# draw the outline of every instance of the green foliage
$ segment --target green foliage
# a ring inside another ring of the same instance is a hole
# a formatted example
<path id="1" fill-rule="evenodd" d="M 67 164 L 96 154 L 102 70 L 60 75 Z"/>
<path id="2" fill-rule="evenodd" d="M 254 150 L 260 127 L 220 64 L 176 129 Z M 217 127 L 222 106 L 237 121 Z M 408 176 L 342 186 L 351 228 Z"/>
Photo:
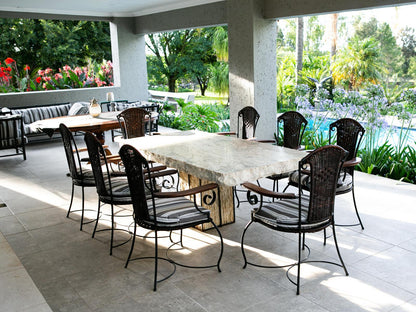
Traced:
<path id="1" fill-rule="evenodd" d="M 176 92 L 176 81 L 181 78 L 188 78 L 195 79 L 200 86 L 202 95 L 207 88 L 209 80 L 211 76 L 210 69 L 210 65 L 216 62 L 216 56 L 212 47 L 212 30 L 205 28 L 201 29 L 191 29 L 148 35 L 148 40 L 146 44 L 155 57 L 150 58 L 151 62 L 148 66 L 148 71 L 151 77 L 160 82 L 165 78 L 170 92 Z"/>
<path id="2" fill-rule="evenodd" d="M 376 84 L 380 79 L 383 70 L 380 58 L 380 49 L 375 39 L 370 37 L 360 41 L 357 37 L 353 37 L 349 42 L 347 48 L 338 53 L 335 61 L 331 67 L 333 73 L 334 83 L 342 85 L 351 90 L 352 89 L 356 90 L 368 83 Z"/>
<path id="3" fill-rule="evenodd" d="M 403 64 L 402 65 L 402 69 L 405 76 L 406 74 L 407 76 L 410 65 L 411 58 L 416 56 L 416 38 L 415 31 L 413 28 L 407 27 L 405 29 L 400 32 L 401 49 L 404 60 Z"/>
<path id="4" fill-rule="evenodd" d="M 181 130 L 191 130 L 196 129 L 201 131 L 212 132 L 225 131 L 229 125 L 220 122 L 220 120 L 229 119 L 229 111 L 228 107 L 220 104 L 215 105 L 209 104 L 198 105 L 193 103 L 187 104 L 180 101 L 178 103 L 181 107 L 181 114 L 177 116 L 173 113 L 166 110 L 165 106 L 159 120 L 160 125 Z"/>
<path id="5" fill-rule="evenodd" d="M 380 49 L 380 60 L 386 68 L 386 73 L 390 74 L 399 72 L 399 68 L 401 52 L 389 24 L 385 22 L 381 23 L 374 17 L 367 22 L 362 22 L 356 19 L 355 28 L 355 32 L 354 37 L 358 40 L 364 40 L 368 38 L 374 38 L 378 45 Z"/>
<path id="6" fill-rule="evenodd" d="M 19 64 L 24 65 L 28 65 L 32 68 L 44 68 L 49 67 L 55 70 L 65 65 L 73 66 L 87 66 L 89 58 L 96 62 L 100 62 L 104 59 L 111 59 L 111 49 L 109 23 L 105 22 L 41 20 L 33 19 L 0 19 L 0 59 L 11 57 Z"/>

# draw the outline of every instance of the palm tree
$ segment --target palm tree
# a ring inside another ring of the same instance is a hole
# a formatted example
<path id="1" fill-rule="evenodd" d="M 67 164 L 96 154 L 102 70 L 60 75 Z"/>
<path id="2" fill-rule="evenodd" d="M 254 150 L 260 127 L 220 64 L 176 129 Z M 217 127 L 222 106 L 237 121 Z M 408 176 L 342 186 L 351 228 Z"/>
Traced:
<path id="1" fill-rule="evenodd" d="M 346 49 L 345 49 L 337 53 L 337 58 L 331 67 L 335 84 L 346 84 L 350 90 L 354 89 L 356 90 L 364 84 L 369 82 L 374 84 L 377 83 L 381 76 L 382 69 L 380 57 L 380 49 L 375 39 L 370 37 L 363 40 L 353 37 L 350 41 Z"/>
<path id="2" fill-rule="evenodd" d="M 300 78 L 299 75 L 302 70 L 303 64 L 303 57 L 304 37 L 304 22 L 303 17 L 299 17 L 298 19 L 297 17 L 297 26 L 296 47 L 296 83 L 298 83 Z"/>

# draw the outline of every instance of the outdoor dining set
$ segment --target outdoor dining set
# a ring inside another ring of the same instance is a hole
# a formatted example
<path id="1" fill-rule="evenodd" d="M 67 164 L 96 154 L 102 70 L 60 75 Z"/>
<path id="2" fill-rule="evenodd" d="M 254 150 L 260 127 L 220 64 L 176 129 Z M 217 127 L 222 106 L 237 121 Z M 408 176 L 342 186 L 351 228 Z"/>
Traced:
<path id="1" fill-rule="evenodd" d="M 308 122 L 299 112 L 291 111 L 281 114 L 277 120 L 277 142 L 257 139 L 255 133 L 260 116 L 253 107 L 246 107 L 239 111 L 237 132 L 216 134 L 194 131 L 182 131 L 159 133 L 151 125 L 152 113 L 142 107 L 131 107 L 124 110 L 102 113 L 101 119 L 84 115 L 44 120 L 37 125 L 45 131 L 59 132 L 62 138 L 72 184 L 71 196 L 67 217 L 73 212 L 75 186 L 81 187 L 80 230 L 87 223 L 95 222 L 92 237 L 101 231 L 110 232 L 110 256 L 115 248 L 130 242 L 132 247 L 126 257 L 125 268 L 133 260 L 154 259 L 154 291 L 159 283 L 174 274 L 176 265 L 191 268 L 216 268 L 220 273 L 224 247 L 220 228 L 235 221 L 235 209 L 246 199 L 253 207 L 250 220 L 242 231 L 241 248 L 245 268 L 249 265 L 266 268 L 285 268 L 288 279 L 300 290 L 301 264 L 312 262 L 330 263 L 343 268 L 344 274 L 349 275 L 339 249 L 336 234 L 336 226 L 364 226 L 359 214 L 354 193 L 354 167 L 361 162 L 356 154 L 365 130 L 356 120 L 346 118 L 335 121 L 329 127 L 329 145 L 313 150 L 305 150 L 301 143 Z M 246 253 L 245 237 L 254 231 L 254 223 L 276 231 L 298 234 L 298 257 L 292 264 L 270 265 L 254 262 Z M 220 246 L 216 263 L 195 266 L 174 259 L 172 246 L 184 247 L 183 230 L 194 227 L 202 230 L 215 229 Z M 329 226 L 331 229 L 339 262 L 327 260 L 318 261 L 309 259 L 310 250 L 306 243 L 306 233 L 323 231 L 322 241 L 326 244 Z M 358 222 L 354 224 L 339 224 L 335 222 L 336 213 L 335 196 L 352 192 L 354 208 Z M 154 243 L 154 254 L 134 257 L 134 246 L 138 238 L 137 227 L 151 230 Z M 98 195 L 97 214 L 95 220 L 85 220 L 84 188 L 95 188 Z M 114 155 L 104 143 L 102 132 L 121 128 L 120 137 L 113 131 L 113 138 L 120 148 Z M 115 207 L 121 208 L 126 215 L 133 218 L 134 226 L 127 229 L 118 228 L 115 221 L 120 215 L 115 213 Z M 167 232 L 172 244 L 162 256 L 158 244 L 161 232 Z M 100 224 L 102 205 L 109 205 L 111 209 L 109 228 Z M 160 260 L 172 265 L 172 271 L 162 278 L 157 274 Z M 78 147 L 74 132 L 85 131 L 84 139 L 86 147 Z M 115 237 L 118 230 L 128 234 L 129 238 L 117 243 Z M 272 190 L 261 186 L 262 177 L 274 182 Z M 283 191 L 279 192 L 279 182 L 282 178 L 288 181 Z M 179 241 L 173 240 L 172 231 L 179 231 Z M 296 279 L 289 273 L 292 268 L 297 270 Z"/>

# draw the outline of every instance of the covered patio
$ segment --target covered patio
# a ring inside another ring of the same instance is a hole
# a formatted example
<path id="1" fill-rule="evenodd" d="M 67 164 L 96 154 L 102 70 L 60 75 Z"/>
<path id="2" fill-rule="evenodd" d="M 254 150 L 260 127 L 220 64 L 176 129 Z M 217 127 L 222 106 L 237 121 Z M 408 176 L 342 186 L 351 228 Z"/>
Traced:
<path id="1" fill-rule="evenodd" d="M 109 232 L 104 232 L 91 239 L 93 224 L 85 225 L 83 231 L 79 232 L 79 214 L 72 214 L 68 220 L 66 213 L 70 196 L 70 178 L 66 176 L 67 166 L 61 141 L 51 142 L 28 145 L 28 160 L 24 161 L 19 157 L 3 158 L 0 173 L 0 200 L 5 204 L 0 207 L 0 249 L 0 311 L 51 311 L 90 311 L 396 311 L 414 311 L 416 307 L 415 263 L 416 259 L 416 216 L 414 212 L 414 203 L 416 199 L 416 186 L 358 172 L 356 176 L 356 197 L 366 230 L 362 231 L 357 227 L 337 228 L 337 235 L 343 257 L 351 276 L 345 276 L 341 268 L 325 265 L 302 265 L 301 296 L 296 296 L 295 287 L 286 279 L 286 269 L 260 269 L 252 267 L 242 269 L 243 261 L 239 243 L 243 228 L 250 218 L 251 205 L 244 203 L 236 211 L 236 222 L 221 228 L 225 243 L 221 274 L 214 269 L 195 270 L 179 268 L 173 277 L 160 284 L 157 293 L 152 290 L 153 261 L 133 261 L 126 270 L 124 264 L 130 244 L 115 249 L 113 256 L 109 256 Z M 297 234 L 279 234 L 255 225 L 247 237 L 249 256 L 265 264 L 286 264 L 296 260 Z M 185 234 L 185 246 L 190 247 L 190 253 L 183 253 L 184 260 L 211 261 L 216 258 L 216 234 L 212 231 L 202 232 L 188 230 Z M 328 238 L 328 246 L 323 246 L 322 232 L 307 235 L 307 243 L 312 250 L 312 259 L 337 258 L 332 238 Z M 341 223 L 355 220 L 350 193 L 336 197 L 336 220 Z M 135 254 L 152 254 L 153 238 L 137 238 Z M 97 197 L 94 189 L 86 189 L 87 208 L 96 209 Z M 131 218 L 119 218 L 118 226 L 131 223 Z M 162 264 L 162 275 L 170 272 L 171 266 Z M 80 195 L 78 190 L 75 205 L 80 205 Z M 124 239 L 126 235 L 118 233 L 116 239 Z M 118 150 L 114 144 L 111 149 Z"/>
<path id="2" fill-rule="evenodd" d="M 416 311 L 416 217 L 414 205 L 416 198 L 416 186 L 358 172 L 355 183 L 357 202 L 365 227 L 363 231 L 356 227 L 338 227 L 337 232 L 342 255 L 350 274 L 346 277 L 340 268 L 323 265 L 302 265 L 301 296 L 296 296 L 295 287 L 286 279 L 286 269 L 261 269 L 250 267 L 242 270 L 243 260 L 240 248 L 240 239 L 243 229 L 250 217 L 251 206 L 244 202 L 236 211 L 236 222 L 221 228 L 225 243 L 221 274 L 212 269 L 192 270 L 179 267 L 173 277 L 160 284 L 157 293 L 152 290 L 153 262 L 149 261 L 132 262 L 126 270 L 124 264 L 130 244 L 115 249 L 113 256 L 109 256 L 109 234 L 104 232 L 91 239 L 93 224 L 87 225 L 79 232 L 79 214 L 66 215 L 70 197 L 71 181 L 66 175 L 68 170 L 61 140 L 31 143 L 27 146 L 28 160 L 24 161 L 19 157 L 1 158 L 0 166 L 0 311 L 302 311 Z M 116 99 L 147 100 L 147 79 L 144 34 L 176 29 L 227 24 L 229 28 L 229 45 L 231 130 L 236 127 L 237 111 L 245 106 L 255 106 L 262 116 L 257 133 L 260 138 L 271 138 L 275 129 L 276 105 L 276 68 L 270 65 L 276 62 L 276 32 L 274 20 L 280 18 L 409 3 L 414 1 L 373 0 L 359 1 L 287 1 L 258 0 L 196 1 L 164 1 L 163 5 L 151 5 L 152 1 L 140 1 L 150 6 L 138 10 L 126 8 L 116 10 L 113 4 L 134 2 L 73 1 L 65 8 L 52 1 L 34 3 L 34 1 L 0 2 L 0 18 L 35 18 L 105 20 L 111 22 L 112 48 L 115 76 L 115 87 L 9 94 L 0 95 L 0 106 L 14 107 L 73 101 L 82 101 L 94 97 L 104 100 L 106 91 L 114 92 Z M 288 264 L 296 259 L 297 235 L 275 233 L 254 225 L 247 239 L 249 256 L 265 264 Z M 192 251 L 177 255 L 195 261 L 209 261 L 216 257 L 211 248 L 217 243 L 215 232 L 187 230 L 184 243 Z M 324 247 L 322 233 L 307 235 L 307 243 L 311 249 L 313 259 L 337 258 L 332 239 Z M 352 223 L 355 217 L 350 194 L 336 197 L 336 219 L 341 223 Z M 139 237 L 134 251 L 139 254 L 152 253 L 153 239 Z M 94 189 L 86 189 L 87 208 L 96 211 L 97 197 Z M 132 218 L 126 218 L 117 225 L 129 227 Z M 170 265 L 162 265 L 161 274 L 169 274 Z M 127 239 L 127 234 L 117 233 L 117 240 Z M 110 149 L 117 153 L 118 147 L 110 144 Z M 92 212 L 86 216 L 94 219 L 96 213 Z M 270 181 L 264 180 L 261 185 L 270 185 Z M 78 191 L 75 206 L 80 204 Z"/>

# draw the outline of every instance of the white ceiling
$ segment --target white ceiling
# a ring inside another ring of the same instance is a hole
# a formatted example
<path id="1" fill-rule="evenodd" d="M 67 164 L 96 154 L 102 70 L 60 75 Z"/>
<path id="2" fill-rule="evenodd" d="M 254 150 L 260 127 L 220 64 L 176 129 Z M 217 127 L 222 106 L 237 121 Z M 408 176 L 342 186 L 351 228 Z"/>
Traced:
<path id="1" fill-rule="evenodd" d="M 222 1 L 220 0 L 0 0 L 0 11 L 24 12 L 56 14 L 75 15 L 127 17 L 144 15 L 177 9 Z"/>

